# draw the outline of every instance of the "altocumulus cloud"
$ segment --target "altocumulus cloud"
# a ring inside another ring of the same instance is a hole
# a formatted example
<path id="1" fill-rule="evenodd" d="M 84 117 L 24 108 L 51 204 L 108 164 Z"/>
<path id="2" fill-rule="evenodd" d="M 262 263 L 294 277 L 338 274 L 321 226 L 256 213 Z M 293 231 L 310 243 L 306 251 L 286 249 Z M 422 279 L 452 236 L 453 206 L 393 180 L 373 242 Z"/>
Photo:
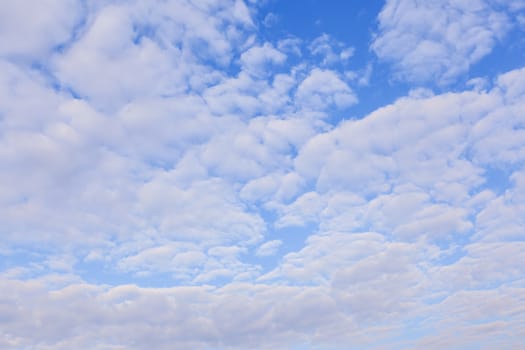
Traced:
<path id="1" fill-rule="evenodd" d="M 525 69 L 517 63 L 505 71 L 482 68 L 498 60 L 490 55 L 509 44 L 523 56 L 525 49 L 521 40 L 525 2 L 441 0 L 426 4 L 405 0 L 387 0 L 382 9 L 346 7 L 340 10 L 361 25 L 364 17 L 367 41 L 357 42 L 340 37 L 318 18 L 311 19 L 310 29 L 287 27 L 287 9 L 251 1 L 103 1 L 49 0 L 0 3 L 0 348 L 5 349 L 452 349 L 518 349 L 525 336 L 525 220 Z M 292 15 L 309 17 L 297 7 Z M 272 14 L 272 27 L 263 23 Z"/>

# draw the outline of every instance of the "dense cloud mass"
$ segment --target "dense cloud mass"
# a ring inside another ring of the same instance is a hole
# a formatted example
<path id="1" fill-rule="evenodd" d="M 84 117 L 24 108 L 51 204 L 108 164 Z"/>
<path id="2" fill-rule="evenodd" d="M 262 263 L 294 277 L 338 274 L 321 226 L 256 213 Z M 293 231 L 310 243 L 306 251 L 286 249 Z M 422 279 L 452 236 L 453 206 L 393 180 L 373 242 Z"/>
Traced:
<path id="1" fill-rule="evenodd" d="M 525 337 L 525 67 L 472 81 L 462 89 L 443 90 L 494 49 L 498 41 L 523 24 L 525 3 L 498 1 L 387 1 L 380 13 L 370 49 L 382 61 L 391 62 L 392 79 L 420 84 L 433 80 L 441 90 L 419 87 L 354 119 L 349 111 L 361 101 L 360 89 L 371 84 L 372 62 L 350 71 L 355 48 L 324 34 L 310 40 L 286 35 L 274 40 L 262 35 L 261 4 L 239 1 L 101 1 L 47 0 L 36 3 L 25 1 L 0 3 L 0 339 L 1 349 L 468 349 L 518 349 Z"/>

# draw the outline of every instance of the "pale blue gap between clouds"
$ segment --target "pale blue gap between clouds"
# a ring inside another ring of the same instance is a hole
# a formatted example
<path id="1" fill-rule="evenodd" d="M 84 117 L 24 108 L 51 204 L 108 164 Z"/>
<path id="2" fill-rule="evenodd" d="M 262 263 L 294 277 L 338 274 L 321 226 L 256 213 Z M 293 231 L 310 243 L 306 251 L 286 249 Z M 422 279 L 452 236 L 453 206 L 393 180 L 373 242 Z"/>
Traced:
<path id="1" fill-rule="evenodd" d="M 338 2 L 278 2 L 254 3 L 238 1 L 89 2 L 47 0 L 28 13 L 31 1 L 0 4 L 0 103 L 0 170 L 1 240 L 2 327 L 0 345 L 6 349 L 134 348 L 312 348 L 514 348 L 523 337 L 524 274 L 525 152 L 525 93 L 523 63 L 524 3 L 502 1 L 374 2 L 360 8 Z"/>

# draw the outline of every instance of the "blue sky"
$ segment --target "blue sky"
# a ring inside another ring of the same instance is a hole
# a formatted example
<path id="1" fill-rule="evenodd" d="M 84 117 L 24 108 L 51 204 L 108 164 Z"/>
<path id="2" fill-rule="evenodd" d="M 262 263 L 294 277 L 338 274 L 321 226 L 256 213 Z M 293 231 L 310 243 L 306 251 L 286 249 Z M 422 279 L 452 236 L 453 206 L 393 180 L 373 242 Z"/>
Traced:
<path id="1" fill-rule="evenodd" d="M 320 349 L 518 349 L 525 336 L 525 221 L 525 0 L 358 1 L 190 0 L 141 1 L 24 0 L 0 3 L 0 339 L 1 349 Z"/>

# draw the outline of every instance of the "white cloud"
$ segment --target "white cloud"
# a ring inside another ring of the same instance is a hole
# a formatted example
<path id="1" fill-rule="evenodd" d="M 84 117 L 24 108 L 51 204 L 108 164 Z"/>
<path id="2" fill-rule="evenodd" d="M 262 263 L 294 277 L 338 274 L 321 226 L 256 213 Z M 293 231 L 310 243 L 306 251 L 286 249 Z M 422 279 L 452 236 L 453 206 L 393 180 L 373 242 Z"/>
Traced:
<path id="1" fill-rule="evenodd" d="M 322 288 L 299 288 L 260 286 L 237 284 L 214 290 L 208 287 L 187 287 L 156 289 L 124 285 L 108 288 L 85 284 L 78 284 L 49 292 L 39 283 L 9 281 L 12 293 L 1 293 L 0 298 L 3 302 L 2 334 L 1 343 L 8 349 L 30 346 L 36 341 L 41 349 L 52 347 L 62 349 L 83 347 L 98 348 L 126 347 L 133 349 L 141 349 L 152 346 L 158 349 L 170 349 L 176 347 L 203 349 L 210 346 L 236 348 L 283 349 L 300 339 L 307 341 L 317 338 L 310 335 L 320 320 L 324 323 L 323 329 L 327 331 L 336 327 L 346 327 L 349 338 L 356 327 L 337 308 L 332 298 Z M 25 298 L 17 311 L 14 306 L 19 298 Z"/>
<path id="2" fill-rule="evenodd" d="M 274 13 L 270 12 L 264 17 L 263 24 L 267 27 L 271 27 L 278 23 L 279 21 L 279 16 Z"/>
<path id="3" fill-rule="evenodd" d="M 303 80 L 299 86 L 295 97 L 299 104 L 304 107 L 315 110 L 322 110 L 329 107 L 342 108 L 348 107 L 357 103 L 357 98 L 351 88 L 338 76 L 336 72 L 329 70 L 322 70 L 316 68 L 310 72 L 308 76 Z"/>
<path id="4" fill-rule="evenodd" d="M 471 79 L 466 82 L 466 86 L 469 86 L 473 88 L 473 90 L 478 91 L 486 91 L 489 83 L 487 79 L 485 78 L 475 78 Z"/>
<path id="5" fill-rule="evenodd" d="M 525 198 L 524 69 L 511 71 L 471 90 L 437 94 L 425 88 L 410 90 L 408 95 L 361 118 L 330 125 L 327 117 L 358 102 L 352 84 L 366 84 L 373 67 L 369 65 L 343 76 L 352 50 L 323 35 L 311 44 L 292 37 L 272 42 L 262 41 L 244 1 L 170 1 L 154 2 L 86 2 L 85 23 L 73 34 L 74 17 L 51 23 L 49 18 L 61 19 L 60 9 L 52 7 L 28 28 L 30 40 L 0 58 L 0 184 L 0 251 L 2 258 L 0 301 L 0 347 L 48 349 L 173 349 L 288 349 L 295 347 L 365 348 L 380 341 L 387 348 L 450 347 L 454 344 L 508 348 L 520 346 L 523 297 L 523 217 Z M 462 30 L 467 19 L 490 27 L 484 38 L 467 37 L 464 46 L 457 46 L 432 76 L 451 66 L 470 45 L 489 48 L 502 30 L 489 26 L 498 18 L 479 19 L 487 7 L 482 3 L 457 18 L 451 6 L 442 15 Z M 398 336 L 408 328 L 420 338 L 406 341 Z M 41 58 L 43 67 L 28 67 L 26 58 Z M 483 54 L 474 50 L 466 62 L 470 65 Z M 51 53 L 52 47 L 72 38 L 62 50 Z M 439 38 L 427 47 L 442 50 Z M 6 20 L 9 36 L 15 24 Z M 133 284 L 166 286 L 145 288 Z"/>
<path id="6" fill-rule="evenodd" d="M 298 252 L 294 252 L 287 254 L 284 258 L 283 262 L 277 269 L 262 277 L 261 280 L 280 278 L 296 280 L 302 282 L 329 282 L 339 270 L 339 266 L 345 266 L 349 264 L 360 260 L 367 256 L 375 254 L 383 249 L 384 238 L 380 234 L 372 233 L 350 234 L 330 232 L 326 234 L 312 235 L 307 239 L 305 247 Z"/>
<path id="7" fill-rule="evenodd" d="M 509 31 L 512 24 L 510 17 L 491 1 L 479 0 L 469 2 L 465 1 L 445 0 L 426 2 L 417 2 L 410 0 L 388 0 L 378 17 L 379 28 L 371 47 L 379 58 L 392 63 L 397 78 L 418 83 L 435 81 L 439 84 L 447 84 L 452 82 L 459 76 L 467 72 L 471 66 L 490 53 L 500 39 Z"/>
<path id="8" fill-rule="evenodd" d="M 258 256 L 268 256 L 275 255 L 282 244 L 282 241 L 278 240 L 273 240 L 264 243 L 258 248 L 255 254 Z"/>
<path id="9" fill-rule="evenodd" d="M 253 201 L 262 200 L 266 200 L 277 190 L 278 186 L 278 180 L 275 176 L 270 175 L 262 177 L 249 181 L 243 188 L 240 193 L 241 197 L 245 200 Z"/>
<path id="10" fill-rule="evenodd" d="M 206 79 L 214 79 L 214 69 L 199 63 L 203 60 L 212 60 L 221 65 L 229 64 L 232 51 L 238 46 L 242 48 L 248 36 L 236 28 L 251 28 L 251 21 L 243 1 L 213 2 L 199 5 L 177 0 L 164 2 L 139 2 L 132 4 L 113 4 L 101 7 L 95 10 L 80 38 L 67 48 L 64 54 L 57 56 L 55 61 L 57 75 L 65 85 L 89 100 L 97 107 L 112 110 L 120 108 L 125 104 L 138 98 L 162 95 L 171 96 L 185 92 L 189 88 L 200 90 L 207 85 Z M 218 11 L 219 16 L 209 16 L 213 11 Z"/>
<path id="11" fill-rule="evenodd" d="M 522 77 L 525 71 L 525 68 L 521 68 L 501 75 L 497 78 L 497 83 L 499 87 L 503 90 L 506 98 L 513 102 L 519 103 L 521 99 L 520 98 L 525 92 L 525 84 L 523 81 Z"/>
<path id="12" fill-rule="evenodd" d="M 299 38 L 293 37 L 287 37 L 289 38 L 282 39 L 278 41 L 277 46 L 280 51 L 288 53 L 292 53 L 298 56 L 302 55 L 301 54 L 301 45 L 303 42 Z"/>
<path id="13" fill-rule="evenodd" d="M 440 327 L 438 333 L 432 332 L 416 342 L 412 348 L 442 349 L 451 347 L 466 348 L 470 347 L 507 348 L 520 347 L 516 343 L 523 335 L 523 331 L 519 328 L 523 321 L 523 315 L 521 311 L 523 303 L 523 289 L 511 287 L 488 290 L 465 290 L 452 295 L 439 305 L 431 310 L 436 321 L 431 322 L 426 329 L 431 329 L 433 325 Z"/>
<path id="14" fill-rule="evenodd" d="M 281 207 L 281 214 L 279 219 L 276 223 L 276 226 L 281 227 L 295 226 L 299 227 L 303 227 L 310 223 L 319 221 L 319 214 L 324 206 L 323 199 L 317 192 L 308 192 L 303 194 L 292 203 L 286 206 Z"/>
<path id="15" fill-rule="evenodd" d="M 490 242 L 509 241 L 519 241 L 523 234 L 522 228 L 524 223 L 521 213 L 525 208 L 525 203 L 523 194 L 524 190 L 523 181 L 516 186 L 511 188 L 507 192 L 500 196 L 487 201 L 484 207 L 476 214 L 476 238 L 481 240 Z M 512 178 L 517 179 L 520 173 L 515 173 Z"/>
<path id="16" fill-rule="evenodd" d="M 138 208 L 147 217 L 152 219 L 146 225 L 157 228 L 162 237 L 170 237 L 174 239 L 191 240 L 213 242 L 234 241 L 257 242 L 261 238 L 265 228 L 264 222 L 256 215 L 246 212 L 229 185 L 223 181 L 213 179 L 195 182 L 188 189 L 180 188 L 172 182 L 169 174 L 163 174 L 144 184 L 138 194 L 139 203 Z"/>
<path id="17" fill-rule="evenodd" d="M 262 76 L 267 75 L 272 65 L 278 65 L 283 63 L 286 59 L 286 55 L 276 49 L 270 43 L 266 43 L 261 46 L 252 47 L 243 53 L 240 58 L 243 69 L 247 71 L 247 72 L 256 76 Z"/>
<path id="18" fill-rule="evenodd" d="M 82 2 L 75 0 L 44 0 L 36 2 L 23 0 L 14 2 L 1 2 L 0 7 L 0 56 L 27 59 L 38 59 L 47 56 L 56 46 L 66 43 L 73 35 L 73 30 L 81 18 Z"/>
<path id="19" fill-rule="evenodd" d="M 342 43 L 332 38 L 328 34 L 323 34 L 312 41 L 312 43 L 308 46 L 312 54 L 321 58 L 321 65 L 326 66 L 332 65 L 338 63 L 345 63 L 353 56 L 355 49 L 352 47 L 347 47 Z"/>
<path id="20" fill-rule="evenodd" d="M 500 242 L 494 243 L 482 242 L 470 244 L 464 247 L 465 255 L 453 264 L 444 266 L 438 266 L 432 267 L 430 274 L 435 277 L 436 285 L 444 289 L 455 290 L 487 288 L 512 281 L 521 279 L 523 271 L 520 263 L 525 257 L 523 252 L 525 247 L 524 242 Z"/>

